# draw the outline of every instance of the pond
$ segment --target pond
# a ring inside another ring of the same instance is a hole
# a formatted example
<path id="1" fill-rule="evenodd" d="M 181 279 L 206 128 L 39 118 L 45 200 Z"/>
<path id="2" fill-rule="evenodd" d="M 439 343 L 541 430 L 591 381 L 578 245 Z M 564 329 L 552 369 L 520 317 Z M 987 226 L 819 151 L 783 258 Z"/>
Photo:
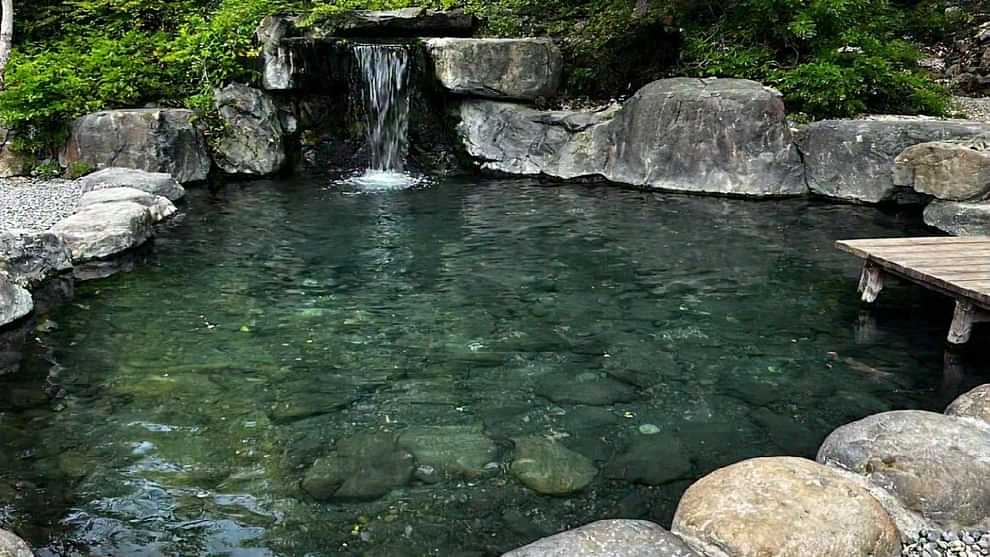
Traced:
<path id="1" fill-rule="evenodd" d="M 680 494 L 692 481 L 720 466 L 758 455 L 814 455 L 819 443 L 835 426 L 888 409 L 937 409 L 988 373 L 963 354 L 947 377 L 943 344 L 951 302 L 908 286 L 892 286 L 873 313 L 862 313 L 856 299 L 857 261 L 832 249 L 834 239 L 927 234 L 918 216 L 803 200 L 760 202 L 680 196 L 603 187 L 549 187 L 523 181 L 446 182 L 409 190 L 361 193 L 299 179 L 233 185 L 217 195 L 192 191 L 183 217 L 162 233 L 135 271 L 79 285 L 73 302 L 53 312 L 29 345 L 20 374 L 0 377 L 0 502 L 0 518 L 46 555 L 316 556 L 321 555 L 496 555 L 540 537 L 602 517 L 644 517 L 668 525 Z M 537 493 L 513 464 L 515 443 L 535 449 L 525 456 L 550 486 L 589 484 L 573 494 L 553 496 Z"/>

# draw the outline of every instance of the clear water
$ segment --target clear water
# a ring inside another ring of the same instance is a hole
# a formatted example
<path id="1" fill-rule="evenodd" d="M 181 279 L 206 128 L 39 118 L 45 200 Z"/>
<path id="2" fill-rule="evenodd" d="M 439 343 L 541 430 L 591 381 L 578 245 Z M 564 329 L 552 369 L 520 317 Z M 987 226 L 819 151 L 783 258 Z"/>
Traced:
<path id="1" fill-rule="evenodd" d="M 893 215 L 869 208 L 786 201 L 760 202 L 673 196 L 609 188 L 545 187 L 519 182 L 445 183 L 425 188 L 358 195 L 302 181 L 252 183 L 214 197 L 194 191 L 183 218 L 158 238 L 148 261 L 133 272 L 78 286 L 75 301 L 56 311 L 28 345 L 20 373 L 0 377 L 0 527 L 11 527 L 39 548 L 39 555 L 321 556 L 326 555 L 495 555 L 553 532 L 603 517 L 644 517 L 668 524 L 678 498 L 690 482 L 717 467 L 756 455 L 812 455 L 826 434 L 840 424 L 890 408 L 940 408 L 961 390 L 986 380 L 988 369 L 967 353 L 946 360 L 942 345 L 951 307 L 946 300 L 903 285 L 890 288 L 873 314 L 861 314 L 855 298 L 858 263 L 831 248 L 835 238 L 924 234 L 917 215 Z M 342 442 L 371 433 L 404 432 L 424 426 L 469 426 L 498 447 L 485 474 L 470 480 L 413 481 L 372 502 L 318 502 L 299 486 L 310 465 Z M 515 437 L 550 437 L 593 460 L 600 472 L 589 487 L 569 497 L 548 497 L 529 491 L 508 470 Z"/>

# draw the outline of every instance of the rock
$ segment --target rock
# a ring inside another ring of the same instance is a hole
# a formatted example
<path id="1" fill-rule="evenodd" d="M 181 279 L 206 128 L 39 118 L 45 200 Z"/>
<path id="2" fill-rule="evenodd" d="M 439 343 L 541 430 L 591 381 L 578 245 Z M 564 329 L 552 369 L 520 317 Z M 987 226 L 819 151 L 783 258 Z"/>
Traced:
<path id="1" fill-rule="evenodd" d="M 897 411 L 874 415 L 838 428 L 825 441 L 818 454 L 819 462 L 841 467 L 866 477 L 870 482 L 891 492 L 910 510 L 935 523 L 948 526 L 968 526 L 985 523 L 990 515 L 990 465 L 990 427 L 981 427 L 975 422 L 935 413 L 919 411 Z"/>
<path id="2" fill-rule="evenodd" d="M 28 544 L 12 533 L 0 529 L 0 557 L 34 557 L 34 554 Z"/>
<path id="3" fill-rule="evenodd" d="M 929 204 L 924 211 L 924 222 L 928 225 L 950 234 L 959 236 L 990 235 L 990 202 L 973 203 L 967 202 L 936 201 Z"/>
<path id="4" fill-rule="evenodd" d="M 584 404 L 594 406 L 604 406 L 622 402 L 629 402 L 637 398 L 637 392 L 633 387 L 615 380 L 604 374 L 589 372 L 576 375 L 564 372 L 547 374 L 540 378 L 537 383 L 535 391 L 537 395 L 542 396 L 556 403 L 565 403 Z"/>
<path id="5" fill-rule="evenodd" d="M 27 290 L 16 284 L 5 273 L 0 273 L 0 327 L 4 327 L 28 315 L 33 309 L 33 302 L 30 294 Z"/>
<path id="6" fill-rule="evenodd" d="M 62 239 L 58 235 L 48 232 L 14 232 L 10 233 L 0 233 L 0 272 L 6 273 L 13 282 L 24 288 L 31 289 L 37 287 L 47 280 L 72 269 L 71 253 Z"/>
<path id="7" fill-rule="evenodd" d="M 147 207 L 151 215 L 153 222 L 158 223 L 172 216 L 177 212 L 177 208 L 167 198 L 132 188 L 121 187 L 90 191 L 82 196 L 79 203 L 80 208 L 106 203 L 131 202 Z"/>
<path id="8" fill-rule="evenodd" d="M 201 181 L 207 178 L 211 165 L 205 138 L 195 122 L 195 115 L 192 110 L 176 109 L 148 108 L 101 111 L 85 115 L 74 122 L 69 140 L 60 157 L 63 166 L 79 161 L 97 168 L 124 167 L 153 172 L 164 172 L 170 174 L 180 183 Z"/>
<path id="9" fill-rule="evenodd" d="M 964 138 L 990 133 L 990 123 L 961 120 L 943 120 L 901 117 L 879 117 L 865 120 L 829 120 L 812 123 L 802 132 L 799 146 L 804 156 L 808 185 L 813 193 L 833 198 L 866 203 L 877 203 L 893 200 L 897 190 L 893 178 L 895 159 L 910 146 L 922 143 Z"/>
<path id="10" fill-rule="evenodd" d="M 945 414 L 952 416 L 975 418 L 990 423 L 990 384 L 986 384 L 975 388 L 955 399 L 946 409 Z"/>
<path id="11" fill-rule="evenodd" d="M 690 478 L 693 467 L 680 442 L 676 437 L 653 435 L 640 435 L 633 438 L 630 445 L 624 452 L 613 459 L 605 469 L 605 474 L 608 479 L 624 480 L 654 486 L 659 486 L 678 480 Z"/>
<path id="12" fill-rule="evenodd" d="M 399 439 L 399 446 L 413 454 L 419 465 L 430 467 L 443 477 L 450 479 L 474 479 L 484 475 L 486 466 L 497 458 L 497 445 L 484 435 L 482 426 L 424 426 L 410 428 L 402 433 Z"/>
<path id="13" fill-rule="evenodd" d="M 241 84 L 231 84 L 215 91 L 215 103 L 224 124 L 224 131 L 215 147 L 217 164 L 225 173 L 252 176 L 264 176 L 276 173 L 282 169 L 286 161 L 286 153 L 283 130 L 278 109 L 273 99 L 262 91 Z"/>
<path id="14" fill-rule="evenodd" d="M 293 77 L 293 62 L 288 49 L 282 46 L 282 40 L 292 33 L 293 26 L 285 17 L 269 15 L 262 19 L 255 33 L 257 41 L 261 45 L 260 54 L 262 87 L 267 90 L 290 90 L 294 88 Z"/>
<path id="15" fill-rule="evenodd" d="M 185 196 L 185 190 L 171 174 L 160 172 L 148 172 L 129 168 L 111 167 L 86 175 L 78 180 L 84 193 L 111 188 L 130 188 L 142 191 L 157 196 L 161 196 L 173 202 L 180 200 Z"/>
<path id="16" fill-rule="evenodd" d="M 597 470 L 591 460 L 578 453 L 570 450 L 558 443 L 541 437 L 528 437 L 514 440 L 515 444 L 514 459 L 510 468 L 511 473 L 527 487 L 541 494 L 550 495 L 565 495 L 582 490 L 597 476 Z"/>
<path id="17" fill-rule="evenodd" d="M 411 480 L 415 467 L 415 460 L 412 454 L 398 447 L 396 436 L 391 434 L 361 434 L 338 442 L 335 452 L 329 456 L 318 459 L 306 473 L 302 486 L 303 490 L 316 499 L 323 501 L 370 501 L 385 496 L 393 489 L 407 485 Z"/>
<path id="18" fill-rule="evenodd" d="M 542 97 L 552 97 L 556 95 L 560 85 L 563 63 L 561 51 L 551 39 L 541 38 L 509 39 L 475 39 L 439 38 L 426 41 L 427 49 L 432 59 L 437 78 L 444 87 L 453 93 L 500 99 L 530 100 Z"/>
<path id="19" fill-rule="evenodd" d="M 894 185 L 911 187 L 916 191 L 934 196 L 939 199 L 953 201 L 965 201 L 985 198 L 990 191 L 990 151 L 986 151 L 990 145 L 986 140 L 976 140 L 946 141 L 925 143 L 912 146 L 903 151 L 895 160 Z"/>
<path id="20" fill-rule="evenodd" d="M 52 228 L 51 232 L 60 235 L 70 250 L 74 262 L 78 263 L 112 256 L 141 245 L 153 235 L 153 221 L 151 213 L 147 207 L 133 202 L 117 202 L 92 205 L 84 208 L 75 214 L 61 221 Z"/>
<path id="21" fill-rule="evenodd" d="M 416 37 L 439 36 L 468 36 L 474 31 L 475 23 L 473 16 L 467 14 L 462 10 L 441 11 L 415 7 L 411 8 L 381 11 L 354 11 L 335 24 L 334 33 L 343 36 L 371 36 L 390 37 L 403 36 Z"/>
<path id="22" fill-rule="evenodd" d="M 29 175 L 33 166 L 33 158 L 29 155 L 15 151 L 13 148 L 14 135 L 12 131 L 4 127 L 0 127 L 0 177 L 4 178 L 18 176 L 24 176 Z"/>
<path id="23" fill-rule="evenodd" d="M 560 179 L 603 178 L 616 183 L 678 191 L 756 196 L 800 195 L 806 192 L 801 161 L 791 139 L 779 93 L 751 81 L 731 79 L 698 79 L 679 78 L 656 81 L 646 86 L 622 106 L 590 112 L 542 112 L 514 104 L 478 100 L 462 102 L 458 129 L 463 145 L 482 170 L 511 175 L 542 175 Z"/>
<path id="24" fill-rule="evenodd" d="M 651 522 L 639 520 L 603 520 L 540 540 L 524 547 L 506 553 L 503 557 L 701 557 L 675 535 Z"/>
<path id="25" fill-rule="evenodd" d="M 891 557 L 900 554 L 899 533 L 893 521 L 879 503 L 867 491 L 839 472 L 805 459 L 789 457 L 749 459 L 716 471 L 693 484 L 682 497 L 674 517 L 672 531 L 694 547 L 710 557 L 843 557 L 854 556 Z"/>

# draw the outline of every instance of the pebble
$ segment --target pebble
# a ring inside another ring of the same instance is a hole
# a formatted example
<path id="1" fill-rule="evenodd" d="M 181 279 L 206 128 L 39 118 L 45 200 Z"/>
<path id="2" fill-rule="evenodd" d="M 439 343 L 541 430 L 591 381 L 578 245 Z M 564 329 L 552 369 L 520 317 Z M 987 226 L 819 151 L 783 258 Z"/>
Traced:
<path id="1" fill-rule="evenodd" d="M 0 233 L 20 229 L 34 231 L 44 231 L 73 213 L 82 194 L 81 185 L 74 181 L 57 179 L 17 178 L 1 178 L 0 183 Z"/>
<path id="2" fill-rule="evenodd" d="M 661 429 L 657 426 L 653 424 L 644 424 L 639 426 L 639 432 L 644 435 L 654 435 L 660 433 Z"/>
<path id="3" fill-rule="evenodd" d="M 903 557 L 975 557 L 990 556 L 990 532 L 983 530 L 949 531 L 925 530 L 910 538 L 903 543 L 902 553 Z"/>

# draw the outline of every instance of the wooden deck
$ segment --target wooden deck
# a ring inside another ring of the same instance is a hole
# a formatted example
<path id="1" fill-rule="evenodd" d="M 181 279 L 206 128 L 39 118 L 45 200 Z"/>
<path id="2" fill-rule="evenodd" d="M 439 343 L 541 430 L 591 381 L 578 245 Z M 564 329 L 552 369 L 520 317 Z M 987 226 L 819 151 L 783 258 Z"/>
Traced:
<path id="1" fill-rule="evenodd" d="M 954 298 L 956 302 L 956 309 L 948 340 L 955 345 L 968 342 L 974 323 L 990 321 L 990 236 L 973 237 L 935 237 L 851 240 L 836 242 L 838 249 L 865 259 L 865 265 L 859 287 L 864 302 L 873 303 L 882 289 L 887 275 L 907 280 Z"/>

